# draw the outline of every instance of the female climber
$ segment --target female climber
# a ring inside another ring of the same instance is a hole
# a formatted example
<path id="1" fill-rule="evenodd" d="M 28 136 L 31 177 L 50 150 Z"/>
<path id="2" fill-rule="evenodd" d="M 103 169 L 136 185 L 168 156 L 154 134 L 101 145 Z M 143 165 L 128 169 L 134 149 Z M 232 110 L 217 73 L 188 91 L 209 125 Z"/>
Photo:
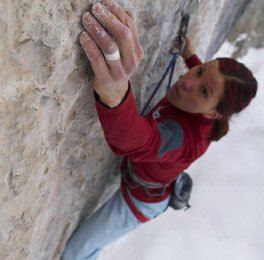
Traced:
<path id="1" fill-rule="evenodd" d="M 80 42 L 94 72 L 93 85 L 96 101 L 96 109 L 108 144 L 116 154 L 124 156 L 120 171 L 122 176 L 121 187 L 106 204 L 91 217 L 85 220 L 76 230 L 68 242 L 62 256 L 62 260 L 92 260 L 97 259 L 101 249 L 107 244 L 139 226 L 139 225 L 156 217 L 164 212 L 168 207 L 174 188 L 175 179 L 198 158 L 204 154 L 211 142 L 220 140 L 228 131 L 228 122 L 233 114 L 238 113 L 245 108 L 256 95 L 257 83 L 251 72 L 242 64 L 230 58 L 219 58 L 205 63 L 201 62 L 192 49 L 189 37 L 187 41 L 182 56 L 190 70 L 171 86 L 166 96 L 157 103 L 146 116 L 142 117 L 138 111 L 133 97 L 130 79 L 143 57 L 143 50 L 139 41 L 134 18 L 132 12 L 124 11 L 116 2 L 106 0 L 102 3 L 94 4 L 90 12 L 85 12 L 81 18 L 85 29 L 80 36 Z"/>

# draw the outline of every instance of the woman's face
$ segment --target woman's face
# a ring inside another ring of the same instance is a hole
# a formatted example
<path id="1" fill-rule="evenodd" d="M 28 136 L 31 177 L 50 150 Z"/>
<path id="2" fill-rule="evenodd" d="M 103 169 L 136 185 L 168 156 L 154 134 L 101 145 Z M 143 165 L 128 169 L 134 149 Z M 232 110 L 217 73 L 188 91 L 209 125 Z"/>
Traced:
<path id="1" fill-rule="evenodd" d="M 219 69 L 219 64 L 217 60 L 213 60 L 198 66 L 194 67 L 188 71 L 185 75 L 181 76 L 177 82 L 169 89 L 167 96 L 169 102 L 176 107 L 186 112 L 195 113 L 202 113 L 205 117 L 215 119 L 220 118 L 223 116 L 215 110 L 216 107 L 224 92 L 224 78 Z"/>

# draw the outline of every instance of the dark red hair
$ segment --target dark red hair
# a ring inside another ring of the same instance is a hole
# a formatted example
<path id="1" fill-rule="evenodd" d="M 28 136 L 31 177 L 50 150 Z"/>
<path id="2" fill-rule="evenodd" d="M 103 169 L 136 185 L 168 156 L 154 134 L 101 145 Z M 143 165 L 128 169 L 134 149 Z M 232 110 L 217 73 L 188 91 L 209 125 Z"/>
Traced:
<path id="1" fill-rule="evenodd" d="M 248 106 L 252 99 L 256 96 L 257 88 L 257 82 L 252 73 L 245 65 L 231 58 L 217 58 L 219 65 L 219 69 L 225 79 L 225 88 L 223 96 L 219 102 L 216 108 L 217 111 L 222 114 L 223 118 L 215 120 L 214 126 L 210 140 L 214 141 L 218 141 L 222 137 L 228 132 L 229 128 L 228 122 L 232 115 L 238 113 Z"/>

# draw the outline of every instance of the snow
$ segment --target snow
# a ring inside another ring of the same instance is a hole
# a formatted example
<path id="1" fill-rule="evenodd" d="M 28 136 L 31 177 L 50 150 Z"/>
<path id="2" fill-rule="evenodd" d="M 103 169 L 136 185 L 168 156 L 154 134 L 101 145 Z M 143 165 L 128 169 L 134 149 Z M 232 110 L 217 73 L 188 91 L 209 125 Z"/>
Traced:
<path id="1" fill-rule="evenodd" d="M 175 211 L 170 209 L 158 218 L 146 224 L 142 225 L 136 230 L 106 247 L 101 255 L 100 260 L 172 260 L 176 259 L 187 260 L 220 260 L 224 259 L 255 260 L 262 260 L 264 255 L 264 176 L 263 172 L 264 130 L 264 92 L 260 85 L 264 80 L 264 67 L 263 63 L 264 49 L 256 49 L 250 48 L 246 56 L 239 60 L 246 64 L 254 73 L 259 83 L 257 96 L 246 110 L 232 120 L 229 134 L 219 142 L 212 144 L 207 153 L 188 169 L 194 180 L 194 186 L 191 201 L 191 209 L 186 211 Z M 216 56 L 229 56 L 234 48 L 226 42 Z"/>

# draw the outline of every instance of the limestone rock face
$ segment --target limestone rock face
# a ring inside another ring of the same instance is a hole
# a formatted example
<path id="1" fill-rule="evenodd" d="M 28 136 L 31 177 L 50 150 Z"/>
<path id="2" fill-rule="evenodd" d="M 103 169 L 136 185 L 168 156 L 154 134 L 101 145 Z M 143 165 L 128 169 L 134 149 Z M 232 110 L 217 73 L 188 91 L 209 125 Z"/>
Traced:
<path id="1" fill-rule="evenodd" d="M 237 22 L 231 31 L 228 37 L 228 41 L 232 42 L 235 46 L 235 51 L 232 56 L 236 58 L 240 57 L 246 54 L 249 47 L 260 48 L 264 48 L 264 35 L 263 31 L 264 25 L 264 15 L 263 17 L 264 9 L 264 2 L 262 1 L 252 0 L 246 7 L 243 11 Z"/>
<path id="2" fill-rule="evenodd" d="M 67 240 L 81 219 L 92 214 L 117 188 L 119 181 L 118 165 L 120 160 L 115 157 L 107 146 L 94 106 L 94 100 L 91 84 L 92 71 L 79 45 L 78 36 L 82 29 L 80 21 L 82 13 L 97 1 L 77 0 L 57 0 L 53 1 L 43 0 L 1 0 L 0 5 L 0 177 L 0 259 L 11 260 L 28 259 L 33 260 L 58 259 Z M 177 33 L 180 20 L 181 7 L 185 1 L 119 0 L 121 5 L 135 12 L 141 41 L 145 52 L 145 57 L 133 79 L 135 96 L 140 108 L 149 95 L 150 90 L 160 77 L 170 58 L 169 49 Z M 219 47 L 219 33 L 222 42 L 247 1 L 203 0 L 191 17 L 190 32 L 195 46 L 202 59 L 207 58 Z M 182 72 L 180 61 L 177 71 Z M 228 17 L 225 12 L 233 13 Z"/>

